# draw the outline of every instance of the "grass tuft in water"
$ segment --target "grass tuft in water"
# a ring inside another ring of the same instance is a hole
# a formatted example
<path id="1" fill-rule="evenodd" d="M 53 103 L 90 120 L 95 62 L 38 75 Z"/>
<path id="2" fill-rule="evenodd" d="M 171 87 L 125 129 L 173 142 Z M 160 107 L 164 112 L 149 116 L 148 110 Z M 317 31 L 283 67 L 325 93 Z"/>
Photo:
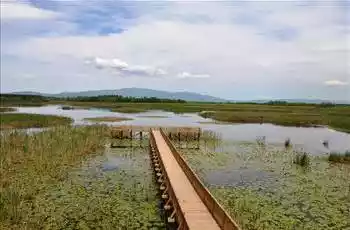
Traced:
<path id="1" fill-rule="evenodd" d="M 289 138 L 285 140 L 284 144 L 285 148 L 287 148 L 291 147 L 291 142 L 290 138 Z"/>
<path id="2" fill-rule="evenodd" d="M 301 166 L 305 168 L 309 167 L 310 163 L 310 158 L 308 154 L 304 152 L 305 153 L 297 153 L 293 161 L 293 163 Z"/>
<path id="3" fill-rule="evenodd" d="M 258 137 L 256 140 L 258 145 L 261 146 L 265 146 L 266 144 L 266 136 L 261 136 L 263 137 Z"/>

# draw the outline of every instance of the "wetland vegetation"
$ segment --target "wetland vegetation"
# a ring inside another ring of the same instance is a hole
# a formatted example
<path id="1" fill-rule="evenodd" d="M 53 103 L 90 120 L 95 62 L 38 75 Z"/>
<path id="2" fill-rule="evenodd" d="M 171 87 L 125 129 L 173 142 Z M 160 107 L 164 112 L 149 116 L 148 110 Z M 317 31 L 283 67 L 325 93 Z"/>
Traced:
<path id="1" fill-rule="evenodd" d="M 211 125 L 231 123 L 270 123 L 291 126 L 328 126 L 344 131 L 350 132 L 350 106 L 342 105 L 283 104 L 279 103 L 258 104 L 177 102 L 159 101 L 118 101 L 92 100 L 66 100 L 54 98 L 17 96 L 11 99 L 4 100 L 2 95 L 1 106 L 29 106 L 53 104 L 62 105 L 60 112 L 77 112 L 79 119 L 84 119 L 80 111 L 61 111 L 73 108 L 100 108 L 127 113 L 136 113 L 151 110 L 164 110 L 178 113 L 197 112 L 204 118 L 214 118 L 206 123 L 207 130 L 186 127 L 180 128 L 166 129 L 173 141 L 190 165 L 225 209 L 234 217 L 244 229 L 350 229 L 349 217 L 350 191 L 349 182 L 350 174 L 350 152 L 343 152 L 320 155 L 314 155 L 304 151 L 298 152 L 294 148 L 297 143 L 295 139 L 282 139 L 279 144 L 269 143 L 270 139 L 264 136 L 244 142 L 221 138 L 222 133 L 210 130 Z M 86 228 L 123 229 L 164 229 L 164 224 L 158 209 L 157 188 L 153 181 L 147 150 L 147 134 L 134 145 L 130 144 L 130 140 L 119 140 L 124 143 L 110 141 L 111 129 L 106 126 L 87 126 L 77 127 L 63 126 L 71 123 L 72 119 L 58 116 L 15 113 L 1 113 L 1 153 L 0 228 L 26 229 L 82 229 Z M 99 122 L 111 122 L 124 120 L 123 114 L 118 117 L 108 113 L 101 117 L 86 118 Z M 15 130 L 11 128 L 46 127 L 60 126 L 36 133 Z M 319 141 L 320 146 L 324 145 L 331 152 L 334 141 L 330 139 L 330 144 L 322 137 Z M 128 115 L 136 120 L 138 115 Z M 146 132 L 150 127 L 139 129 Z M 178 134 L 185 129 L 185 135 Z M 151 118 L 163 118 L 163 116 L 155 116 Z"/>
<path id="2" fill-rule="evenodd" d="M 31 134 L 19 131 L 4 131 L 1 136 L 0 175 L 1 173 L 0 192 L 0 228 L 5 229 L 11 228 L 18 229 L 28 228 L 37 229 L 38 226 L 34 225 L 33 221 L 37 220 L 37 225 L 41 225 L 45 219 L 45 212 L 37 216 L 40 207 L 38 202 L 43 201 L 37 198 L 52 186 L 52 185 L 66 181 L 68 177 L 68 170 L 72 167 L 78 165 L 85 159 L 101 150 L 104 145 L 106 127 L 102 126 L 90 126 L 77 128 L 65 127 L 54 128 L 49 130 L 37 133 Z"/>
<path id="3" fill-rule="evenodd" d="M 76 98 L 48 98 L 39 96 L 7 95 L 1 94 L 1 106 L 20 106 L 52 104 L 60 104 L 68 107 L 99 108 L 109 109 L 112 111 L 126 113 L 139 113 L 151 110 L 161 110 L 179 113 L 200 113 L 201 117 L 211 118 L 217 121 L 236 123 L 269 123 L 287 126 L 299 126 L 306 127 L 329 126 L 335 129 L 346 132 L 350 132 L 350 105 L 338 105 L 326 103 L 322 104 L 314 104 L 270 102 L 264 104 L 252 103 L 215 103 L 193 102 L 186 102 L 181 100 L 177 100 L 150 98 L 135 98 L 116 96 L 82 97 Z"/>
<path id="4" fill-rule="evenodd" d="M 132 118 L 122 117 L 95 117 L 93 118 L 84 118 L 84 120 L 86 120 L 94 122 L 118 122 L 132 120 Z"/>
<path id="5" fill-rule="evenodd" d="M 308 154 L 309 153 L 302 152 L 304 153 L 296 153 L 295 157 L 293 161 L 294 164 L 300 165 L 300 166 L 305 168 L 309 167 L 310 163 L 310 158 Z"/>
<path id="6" fill-rule="evenodd" d="M 349 182 L 350 172 L 350 165 L 346 164 L 331 165 L 324 156 L 313 156 L 295 152 L 290 148 L 282 146 L 267 145 L 263 146 L 256 143 L 230 142 L 222 142 L 218 145 L 210 142 L 202 142 L 200 150 L 181 149 L 182 154 L 213 194 L 230 214 L 237 220 L 243 229 L 323 229 L 345 229 L 350 228 L 349 216 L 350 192 Z M 307 165 L 308 169 L 303 171 L 304 167 L 294 164 L 297 155 L 299 157 L 298 164 Z"/>
<path id="7" fill-rule="evenodd" d="M 31 114 L 17 113 L 4 113 L 0 114 L 0 129 L 9 129 L 16 128 L 14 129 L 33 128 L 41 128 L 48 127 L 65 125 L 69 125 L 72 121 L 72 119 L 67 117 L 66 117 L 51 115 Z"/>
<path id="8" fill-rule="evenodd" d="M 13 112 L 17 110 L 15 108 L 7 107 L 0 107 L 0 112 Z"/>
<path id="9" fill-rule="evenodd" d="M 332 152 L 329 156 L 328 160 L 331 162 L 338 163 L 349 163 L 350 165 L 350 151 L 346 151 L 345 153 L 336 153 Z"/>
<path id="10" fill-rule="evenodd" d="M 105 229 L 163 229 L 164 225 L 158 211 L 158 201 L 156 188 L 153 184 L 152 173 L 148 159 L 148 148 L 108 149 L 109 135 L 109 129 L 105 126 L 85 126 L 83 127 L 59 127 L 38 133 L 30 134 L 18 131 L 10 132 L 4 132 L 1 137 L 1 154 L 0 211 L 0 229 L 88 229 L 92 228 Z"/>

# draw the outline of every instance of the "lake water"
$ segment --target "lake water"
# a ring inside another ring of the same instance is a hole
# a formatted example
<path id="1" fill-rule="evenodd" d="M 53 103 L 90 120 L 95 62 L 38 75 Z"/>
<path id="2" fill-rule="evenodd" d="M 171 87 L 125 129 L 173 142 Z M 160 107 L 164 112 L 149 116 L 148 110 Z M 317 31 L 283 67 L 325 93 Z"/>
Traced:
<path id="1" fill-rule="evenodd" d="M 196 113 L 180 114 L 175 114 L 171 112 L 159 111 L 151 111 L 134 114 L 129 114 L 114 112 L 108 110 L 98 109 L 86 109 L 62 110 L 60 106 L 55 106 L 35 107 L 18 107 L 16 112 L 23 113 L 29 113 L 53 115 L 57 115 L 69 117 L 73 119 L 75 125 L 85 125 L 94 124 L 94 122 L 85 121 L 84 118 L 103 117 L 123 117 L 132 118 L 133 120 L 118 122 L 103 122 L 104 124 L 113 125 L 158 126 L 184 126 L 199 127 L 205 130 L 209 130 L 214 131 L 220 134 L 223 140 L 244 141 L 252 142 L 261 137 L 266 137 L 266 143 L 282 145 L 287 138 L 290 138 L 292 144 L 295 148 L 315 154 L 320 154 L 327 153 L 331 151 L 337 151 L 341 152 L 350 151 L 350 134 L 339 132 L 325 127 L 321 128 L 283 127 L 271 124 L 214 124 L 208 123 L 204 124 L 199 122 L 211 122 L 214 120 L 202 118 Z M 329 145 L 327 149 L 322 143 L 328 141 Z"/>

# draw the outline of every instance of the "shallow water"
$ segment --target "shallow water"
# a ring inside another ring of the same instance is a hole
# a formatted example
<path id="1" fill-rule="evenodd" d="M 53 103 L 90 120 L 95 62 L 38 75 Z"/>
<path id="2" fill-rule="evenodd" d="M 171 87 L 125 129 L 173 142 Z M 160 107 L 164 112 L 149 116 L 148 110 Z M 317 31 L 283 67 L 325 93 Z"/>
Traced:
<path id="1" fill-rule="evenodd" d="M 210 122 L 214 120 L 203 118 L 194 113 L 178 114 L 162 111 L 151 111 L 134 114 L 128 114 L 109 111 L 105 109 L 86 109 L 62 110 L 59 106 L 55 106 L 33 107 L 18 107 L 16 112 L 23 113 L 30 113 L 43 114 L 58 115 L 70 117 L 74 120 L 74 125 L 84 125 L 93 124 L 95 122 L 85 121 L 84 118 L 111 116 L 132 118 L 132 120 L 117 122 L 102 122 L 103 124 L 114 125 L 155 126 L 183 126 L 200 127 L 204 130 L 211 130 L 221 134 L 222 140 L 235 141 L 242 141 L 255 142 L 257 138 L 266 137 L 266 143 L 283 145 L 284 141 L 290 137 L 292 144 L 295 148 L 315 154 L 321 154 L 333 151 L 345 152 L 350 149 L 350 134 L 339 132 L 325 127 L 317 128 L 287 127 L 270 124 L 212 124 L 208 123 L 204 124 L 199 122 Z M 322 144 L 325 140 L 329 142 L 328 149 Z"/>

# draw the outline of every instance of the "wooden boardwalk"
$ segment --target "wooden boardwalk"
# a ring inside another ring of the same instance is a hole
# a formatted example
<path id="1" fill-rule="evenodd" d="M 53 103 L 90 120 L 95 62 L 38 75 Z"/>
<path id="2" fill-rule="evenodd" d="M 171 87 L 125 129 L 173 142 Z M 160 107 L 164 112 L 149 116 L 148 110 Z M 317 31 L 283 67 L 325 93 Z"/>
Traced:
<path id="1" fill-rule="evenodd" d="M 186 163 L 178 153 L 162 131 L 158 130 L 152 130 L 151 135 L 151 141 L 152 151 L 154 155 L 152 156 L 156 171 L 159 177 L 158 182 L 162 183 L 160 187 L 164 190 L 162 198 L 168 199 L 167 204 L 171 205 L 173 211 L 173 215 L 178 225 L 178 229 L 208 230 L 225 229 L 240 229 L 237 225 L 226 213 L 201 183 Z"/>

